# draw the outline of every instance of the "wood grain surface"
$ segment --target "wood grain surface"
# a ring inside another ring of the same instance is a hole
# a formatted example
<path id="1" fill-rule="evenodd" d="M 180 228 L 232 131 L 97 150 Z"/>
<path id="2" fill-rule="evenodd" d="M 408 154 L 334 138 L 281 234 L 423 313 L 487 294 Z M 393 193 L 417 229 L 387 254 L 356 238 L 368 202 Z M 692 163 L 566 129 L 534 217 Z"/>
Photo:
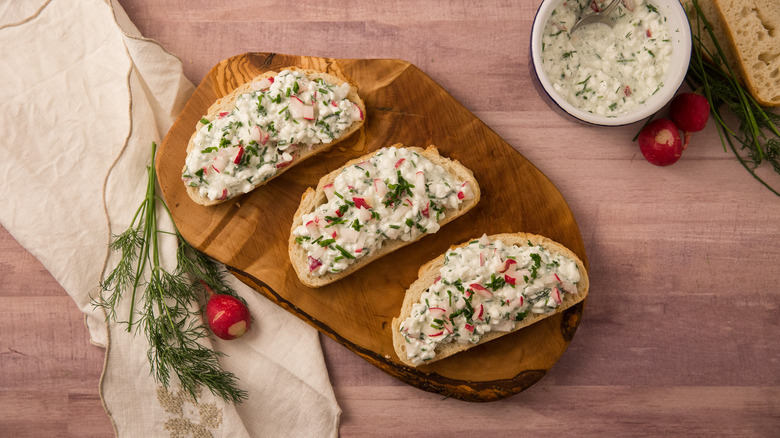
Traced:
<path id="1" fill-rule="evenodd" d="M 533 86 L 529 63 L 530 24 L 540 0 L 471 2 L 446 0 L 390 2 L 257 2 L 238 0 L 226 3 L 165 0 L 120 0 L 139 30 L 181 58 L 186 76 L 197 85 L 216 62 L 245 52 L 260 51 L 340 58 L 394 58 L 415 64 L 550 178 L 569 203 L 588 252 L 593 293 L 573 343 L 545 377 L 526 391 L 498 402 L 473 404 L 425 392 L 392 378 L 328 337 L 321 337 L 330 376 L 342 412 L 340 426 L 342 436 L 431 436 L 431 419 L 444 413 L 457 421 L 437 421 L 435 434 L 474 436 L 489 434 L 551 436 L 776 436 L 780 426 L 780 320 L 777 316 L 780 305 L 780 201 L 749 176 L 730 152 L 724 152 L 712 123 L 695 136 L 679 162 L 665 169 L 646 164 L 632 138 L 640 126 L 605 129 L 580 125 L 553 112 Z M 0 231 L 0 436 L 110 436 L 113 430 L 96 393 L 104 352 L 90 344 L 78 310 L 47 272 L 4 229 Z"/>
<path id="2" fill-rule="evenodd" d="M 162 142 L 156 160 L 160 186 L 180 233 L 195 247 L 223 263 L 241 279 L 262 294 L 387 373 L 421 389 L 468 401 L 494 401 L 520 392 L 538 381 L 555 363 L 571 341 L 582 316 L 583 303 L 525 329 L 446 360 L 415 368 L 404 366 L 393 349 L 391 322 L 400 312 L 405 290 L 417 277 L 420 266 L 444 252 L 449 247 L 482 235 L 504 232 L 530 232 L 547 236 L 575 251 L 587 266 L 587 259 L 579 230 L 566 202 L 548 178 L 413 64 L 398 59 L 334 59 L 256 52 L 234 56 L 215 65 L 204 78 Z M 371 264 L 342 280 L 316 290 L 305 286 L 298 279 L 286 254 L 293 216 L 306 187 L 316 187 L 320 178 L 348 161 L 399 142 L 412 146 L 436 145 L 442 156 L 458 160 L 473 172 L 483 196 L 474 210 L 425 238 Z M 366 105 L 366 123 L 357 133 L 328 151 L 302 163 L 255 191 L 218 206 L 206 207 L 191 201 L 181 180 L 181 169 L 194 128 L 213 102 L 268 70 L 278 71 L 289 66 L 317 69 L 349 80 L 356 85 Z"/>

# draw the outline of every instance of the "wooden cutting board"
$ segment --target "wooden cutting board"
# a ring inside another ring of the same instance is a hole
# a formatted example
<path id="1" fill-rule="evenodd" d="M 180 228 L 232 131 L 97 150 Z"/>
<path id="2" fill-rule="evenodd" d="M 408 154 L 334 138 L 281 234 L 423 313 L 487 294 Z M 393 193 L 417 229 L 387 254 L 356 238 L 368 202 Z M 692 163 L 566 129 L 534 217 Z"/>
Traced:
<path id="1" fill-rule="evenodd" d="M 452 245 L 486 234 L 523 231 L 545 235 L 569 247 L 587 264 L 586 254 L 578 226 L 564 199 L 547 177 L 418 68 L 408 62 L 391 59 L 333 59 L 264 53 L 246 53 L 220 62 L 203 79 L 160 146 L 156 162 L 160 187 L 180 232 L 192 245 L 222 263 L 243 282 L 390 375 L 419 388 L 463 400 L 488 401 L 501 399 L 526 389 L 544 376 L 567 348 L 582 317 L 584 303 L 534 325 L 452 357 L 415 369 L 400 364 L 392 346 L 391 322 L 400 310 L 405 289 L 416 279 L 419 266 L 445 252 Z M 304 287 L 298 280 L 288 258 L 287 243 L 293 216 L 305 188 L 317 185 L 318 179 L 350 159 L 398 142 L 411 146 L 436 145 L 443 156 L 457 159 L 472 170 L 482 189 L 482 200 L 472 211 L 419 241 L 373 263 L 345 279 L 317 290 Z M 268 69 L 278 71 L 286 66 L 320 69 L 355 82 L 367 106 L 366 125 L 349 139 L 328 152 L 305 161 L 268 184 L 233 201 L 212 207 L 202 207 L 191 201 L 180 178 L 187 144 L 200 118 L 214 101 Z M 515 145 L 520 149 L 545 145 L 530 143 Z"/>

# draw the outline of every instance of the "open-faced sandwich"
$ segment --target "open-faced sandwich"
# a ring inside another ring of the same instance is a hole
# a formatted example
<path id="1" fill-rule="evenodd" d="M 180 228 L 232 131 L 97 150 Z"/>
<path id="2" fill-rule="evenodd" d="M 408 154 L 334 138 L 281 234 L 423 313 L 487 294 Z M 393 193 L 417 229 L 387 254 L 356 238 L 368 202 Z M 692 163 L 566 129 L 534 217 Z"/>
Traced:
<path id="1" fill-rule="evenodd" d="M 394 350 L 404 364 L 414 367 L 436 361 L 518 330 L 564 310 L 586 299 L 589 287 L 588 276 L 582 261 L 569 249 L 543 236 L 523 233 L 483 236 L 454 247 L 421 267 L 418 279 L 407 290 L 399 317 L 393 319 L 392 326 Z"/>
<path id="2" fill-rule="evenodd" d="M 189 195 L 196 203 L 207 206 L 217 204 L 255 189 L 309 157 L 326 150 L 345 139 L 361 127 L 365 118 L 365 107 L 354 85 L 327 73 L 290 67 L 279 72 L 269 71 L 255 78 L 214 103 L 199 122 L 188 144 L 186 161 L 182 173 L 182 179 Z"/>
<path id="3" fill-rule="evenodd" d="M 343 278 L 373 261 L 438 230 L 443 225 L 464 214 L 476 205 L 480 198 L 480 189 L 471 171 L 459 162 L 440 156 L 434 146 L 424 149 L 397 144 L 373 152 L 353 160 L 322 178 L 315 190 L 310 188 L 303 194 L 300 206 L 294 216 L 289 243 L 289 253 L 292 264 L 301 282 L 310 287 L 319 287 Z"/>

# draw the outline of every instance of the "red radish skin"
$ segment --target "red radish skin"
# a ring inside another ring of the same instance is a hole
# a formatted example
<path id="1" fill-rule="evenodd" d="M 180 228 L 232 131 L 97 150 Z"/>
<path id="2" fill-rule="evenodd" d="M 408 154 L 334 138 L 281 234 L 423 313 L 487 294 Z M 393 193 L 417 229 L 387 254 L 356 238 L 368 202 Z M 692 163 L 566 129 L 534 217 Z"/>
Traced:
<path id="1" fill-rule="evenodd" d="M 706 97 L 696 93 L 688 92 L 677 95 L 672 101 L 669 108 L 670 113 L 670 117 L 677 127 L 684 132 L 683 151 L 687 148 L 692 133 L 701 131 L 705 127 L 709 117 L 710 110 L 710 106 Z"/>
<path id="2" fill-rule="evenodd" d="M 657 166 L 667 166 L 673 164 L 678 161 L 682 154 L 683 146 L 678 131 L 677 127 L 671 120 L 662 118 L 653 120 L 645 126 L 639 134 L 638 141 L 641 152 L 647 161 Z"/>
<path id="3" fill-rule="evenodd" d="M 230 295 L 222 294 L 216 294 L 206 283 L 201 280 L 201 283 L 209 294 L 209 299 L 206 306 L 206 310 L 209 327 L 214 334 L 221 339 L 230 340 L 243 336 L 251 328 L 252 318 L 247 308 L 243 302 L 237 298 Z"/>

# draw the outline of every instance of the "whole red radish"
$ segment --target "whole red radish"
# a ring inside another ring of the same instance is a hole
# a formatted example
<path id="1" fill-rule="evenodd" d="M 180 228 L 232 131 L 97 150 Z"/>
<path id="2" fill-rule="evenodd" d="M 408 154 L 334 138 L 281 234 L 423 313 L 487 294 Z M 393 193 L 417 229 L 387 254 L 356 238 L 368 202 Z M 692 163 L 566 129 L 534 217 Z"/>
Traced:
<path id="1" fill-rule="evenodd" d="M 638 139 L 641 152 L 648 162 L 658 166 L 667 166 L 672 164 L 679 160 L 683 149 L 677 126 L 670 120 L 661 118 L 653 120 L 644 127 L 640 133 Z"/>
<path id="2" fill-rule="evenodd" d="M 670 116 L 679 129 L 684 132 L 683 151 L 687 148 L 691 134 L 700 131 L 705 127 L 709 117 L 710 107 L 709 103 L 706 97 L 700 94 L 689 92 L 678 94 L 670 104 Z"/>
<path id="3" fill-rule="evenodd" d="M 221 339 L 230 340 L 243 336 L 251 327 L 252 318 L 245 304 L 237 298 L 230 295 L 222 294 L 217 294 L 201 279 L 201 283 L 209 294 L 209 298 L 206 306 L 206 310 L 209 327 L 213 333 Z"/>

